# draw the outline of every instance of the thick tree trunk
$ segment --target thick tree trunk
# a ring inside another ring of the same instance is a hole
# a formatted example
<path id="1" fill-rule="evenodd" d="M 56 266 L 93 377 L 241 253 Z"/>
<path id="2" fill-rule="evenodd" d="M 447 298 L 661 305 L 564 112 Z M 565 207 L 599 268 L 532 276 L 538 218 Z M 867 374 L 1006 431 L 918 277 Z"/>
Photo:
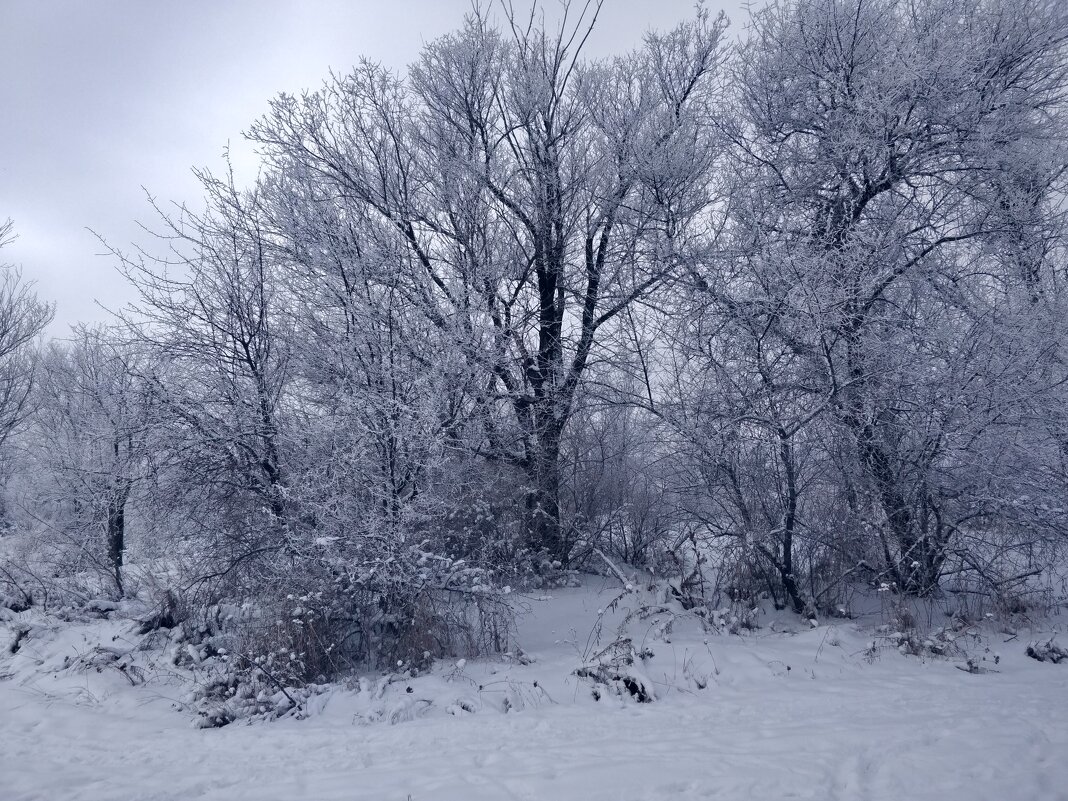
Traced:
<path id="1" fill-rule="evenodd" d="M 543 550 L 554 560 L 567 567 L 570 548 L 563 535 L 560 504 L 560 448 L 561 434 L 559 425 L 554 423 L 543 427 L 538 436 L 531 440 L 535 452 L 528 455 L 527 470 L 529 485 L 527 493 L 527 529 L 528 545 L 534 550 Z"/>
<path id="2" fill-rule="evenodd" d="M 902 593 L 925 597 L 938 589 L 944 559 L 943 546 L 931 537 L 926 522 L 918 519 L 902 486 L 902 479 L 894 470 L 894 457 L 880 437 L 880 427 L 887 423 L 867 408 L 865 394 L 870 389 L 869 380 L 862 356 L 863 350 L 859 333 L 863 321 L 858 311 L 852 311 L 845 331 L 847 344 L 846 363 L 851 385 L 845 394 L 842 419 L 853 436 L 858 461 L 870 486 L 874 501 L 885 520 L 886 532 L 882 538 L 886 569 Z"/>
<path id="3" fill-rule="evenodd" d="M 929 595 L 938 588 L 945 559 L 941 531 L 931 532 L 929 522 L 915 515 L 900 487 L 891 465 L 890 458 L 876 440 L 872 426 L 862 426 L 857 436 L 858 453 L 865 470 L 874 483 L 875 495 L 897 554 L 886 548 L 887 568 L 903 593 L 921 597 Z"/>

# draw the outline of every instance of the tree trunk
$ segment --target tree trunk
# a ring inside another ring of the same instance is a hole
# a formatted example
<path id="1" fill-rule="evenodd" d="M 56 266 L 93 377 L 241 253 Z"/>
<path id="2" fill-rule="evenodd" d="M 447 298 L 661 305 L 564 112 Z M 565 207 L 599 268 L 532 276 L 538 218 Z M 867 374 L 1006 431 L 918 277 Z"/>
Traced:
<path id="1" fill-rule="evenodd" d="M 798 488 L 793 449 L 787 431 L 780 427 L 778 432 L 781 458 L 785 475 L 783 529 L 782 534 L 782 559 L 779 567 L 784 588 L 795 613 L 802 614 L 806 605 L 801 595 L 794 571 L 793 558 L 793 542 L 797 519 Z"/>
<path id="2" fill-rule="evenodd" d="M 532 444 L 535 451 L 527 457 L 528 488 L 526 502 L 528 516 L 527 523 L 528 546 L 535 551 L 545 550 L 552 560 L 559 562 L 567 568 L 570 548 L 563 535 L 560 510 L 560 425 L 553 423 L 542 427 L 538 437 L 532 438 Z"/>
<path id="3" fill-rule="evenodd" d="M 129 492 L 128 488 L 120 486 L 113 493 L 108 503 L 107 520 L 107 548 L 109 564 L 113 571 L 113 578 L 120 597 L 124 594 L 122 575 L 123 557 L 125 546 L 125 507 Z"/>

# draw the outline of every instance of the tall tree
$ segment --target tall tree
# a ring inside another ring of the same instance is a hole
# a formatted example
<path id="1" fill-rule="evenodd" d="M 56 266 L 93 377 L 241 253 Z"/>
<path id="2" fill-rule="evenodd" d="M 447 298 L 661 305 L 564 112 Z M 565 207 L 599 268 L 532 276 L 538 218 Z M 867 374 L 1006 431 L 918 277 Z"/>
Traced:
<path id="1" fill-rule="evenodd" d="M 675 276 L 710 200 L 711 168 L 718 156 L 711 124 L 725 22 L 704 12 L 666 35 L 650 34 L 639 53 L 592 65 L 580 59 L 601 4 L 587 1 L 573 23 L 569 3 L 557 31 L 507 14 L 502 31 L 480 10 L 459 31 L 430 44 L 403 80 L 370 63 L 302 98 L 282 96 L 250 131 L 277 169 L 296 181 L 324 185 L 347 205 L 352 219 L 367 218 L 379 241 L 378 250 L 393 257 L 385 268 L 401 276 L 394 282 L 409 308 L 430 320 L 481 375 L 483 434 L 480 453 L 517 466 L 527 478 L 528 544 L 566 563 L 570 547 L 560 520 L 560 440 L 573 412 L 577 390 L 598 350 L 603 328 Z"/>
<path id="2" fill-rule="evenodd" d="M 77 544 L 81 556 L 110 574 L 120 595 L 124 592 L 123 567 L 127 545 L 129 506 L 138 484 L 148 476 L 149 456 L 146 448 L 155 418 L 153 411 L 153 387 L 143 378 L 148 372 L 141 357 L 112 331 L 96 328 L 78 327 L 69 342 L 53 342 L 43 358 L 38 393 L 38 408 L 34 419 L 33 454 L 42 474 L 35 492 L 37 504 L 59 505 L 61 514 L 53 517 L 53 525 L 64 530 L 66 540 Z"/>
<path id="3" fill-rule="evenodd" d="M 1022 7 L 997 0 L 940 0 L 920 5 L 890 0 L 800 0 L 776 3 L 755 14 L 751 34 L 741 51 L 734 80 L 739 115 L 733 136 L 749 189 L 736 226 L 742 251 L 760 251 L 778 275 L 777 284 L 795 283 L 790 303 L 758 291 L 758 300 L 772 303 L 772 320 L 797 353 L 811 359 L 823 377 L 817 396 L 831 396 L 836 420 L 852 443 L 853 459 L 844 476 L 858 469 L 856 514 L 879 534 L 887 571 L 900 588 L 923 595 L 935 589 L 957 524 L 944 516 L 953 488 L 943 485 L 941 469 L 953 459 L 946 447 L 960 422 L 961 386 L 941 395 L 917 376 L 952 375 L 969 353 L 970 317 L 992 319 L 981 310 L 1001 291 L 996 284 L 1040 286 L 1042 266 L 1027 249 L 989 249 L 978 270 L 977 250 L 1042 225 L 1041 208 L 1051 203 L 1058 149 L 1063 153 L 1068 15 L 1061 4 L 1036 0 Z M 927 416 L 935 402 L 940 423 Z"/>

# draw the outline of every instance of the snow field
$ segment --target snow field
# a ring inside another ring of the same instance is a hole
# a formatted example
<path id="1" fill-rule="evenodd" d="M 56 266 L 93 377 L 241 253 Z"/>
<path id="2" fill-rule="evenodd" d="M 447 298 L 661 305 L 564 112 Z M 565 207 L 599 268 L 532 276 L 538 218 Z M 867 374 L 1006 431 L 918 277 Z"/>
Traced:
<path id="1" fill-rule="evenodd" d="M 639 640 L 655 626 L 651 619 L 630 627 L 636 645 L 654 652 L 641 665 L 658 698 L 646 705 L 609 693 L 594 702 L 590 683 L 571 674 L 583 661 L 594 618 L 616 591 L 593 586 L 552 592 L 552 600 L 534 600 L 519 629 L 520 642 L 534 661 L 472 660 L 439 663 L 430 675 L 401 680 L 365 679 L 360 690 L 335 689 L 311 699 L 308 717 L 198 731 L 174 704 L 182 690 L 162 672 L 136 687 L 116 669 L 80 671 L 62 668 L 62 659 L 93 641 L 122 643 L 130 624 L 109 619 L 34 632 L 15 655 L 0 662 L 0 800 L 6 801 L 184 801 L 198 799 L 265 801 L 374 799 L 412 801 L 751 799 L 992 801 L 1068 799 L 1068 666 L 1039 663 L 1023 656 L 1029 633 L 1011 639 L 990 627 L 967 635 L 969 654 L 985 660 L 982 674 L 959 670 L 964 658 L 907 658 L 886 644 L 871 653 L 872 629 L 847 620 L 808 629 L 786 619 L 743 636 L 709 635 L 682 619 L 665 640 Z M 624 601 L 604 627 L 606 640 L 626 608 Z"/>

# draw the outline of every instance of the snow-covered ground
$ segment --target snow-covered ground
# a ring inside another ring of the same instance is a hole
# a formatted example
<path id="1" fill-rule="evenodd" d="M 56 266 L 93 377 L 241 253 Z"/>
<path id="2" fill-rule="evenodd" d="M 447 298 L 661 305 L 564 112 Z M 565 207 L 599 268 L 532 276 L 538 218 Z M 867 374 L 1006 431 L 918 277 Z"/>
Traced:
<path id="1" fill-rule="evenodd" d="M 532 663 L 498 660 L 439 663 L 430 675 L 397 681 L 369 680 L 358 690 L 338 690 L 312 698 L 307 717 L 200 730 L 175 702 L 181 689 L 162 672 L 136 687 L 118 670 L 63 668 L 63 658 L 86 653 L 94 643 L 130 644 L 130 623 L 113 619 L 36 627 L 13 656 L 6 655 L 8 639 L 24 613 L 0 624 L 0 800 L 83 801 L 410 799 L 417 801 L 529 799 L 838 799 L 1039 801 L 1068 798 L 1068 664 L 1041 663 L 1024 657 L 1024 648 L 1040 633 L 1022 628 L 1014 639 L 993 625 L 961 631 L 950 658 L 904 656 L 880 638 L 871 652 L 873 621 L 833 621 L 811 628 L 795 619 L 762 616 L 760 629 L 737 635 L 704 633 L 693 621 L 677 620 L 673 632 L 656 636 L 660 614 L 630 626 L 637 647 L 653 652 L 636 669 L 658 698 L 644 704 L 606 692 L 594 701 L 591 682 L 571 674 L 614 635 L 613 625 L 605 625 L 599 645 L 590 637 L 597 613 L 618 591 L 599 585 L 551 592 L 552 600 L 532 599 L 518 634 Z M 977 660 L 981 673 L 966 672 L 963 650 Z M 623 599 L 614 621 L 638 600 L 633 594 Z M 1064 622 L 1056 616 L 1037 625 L 1046 631 Z"/>

